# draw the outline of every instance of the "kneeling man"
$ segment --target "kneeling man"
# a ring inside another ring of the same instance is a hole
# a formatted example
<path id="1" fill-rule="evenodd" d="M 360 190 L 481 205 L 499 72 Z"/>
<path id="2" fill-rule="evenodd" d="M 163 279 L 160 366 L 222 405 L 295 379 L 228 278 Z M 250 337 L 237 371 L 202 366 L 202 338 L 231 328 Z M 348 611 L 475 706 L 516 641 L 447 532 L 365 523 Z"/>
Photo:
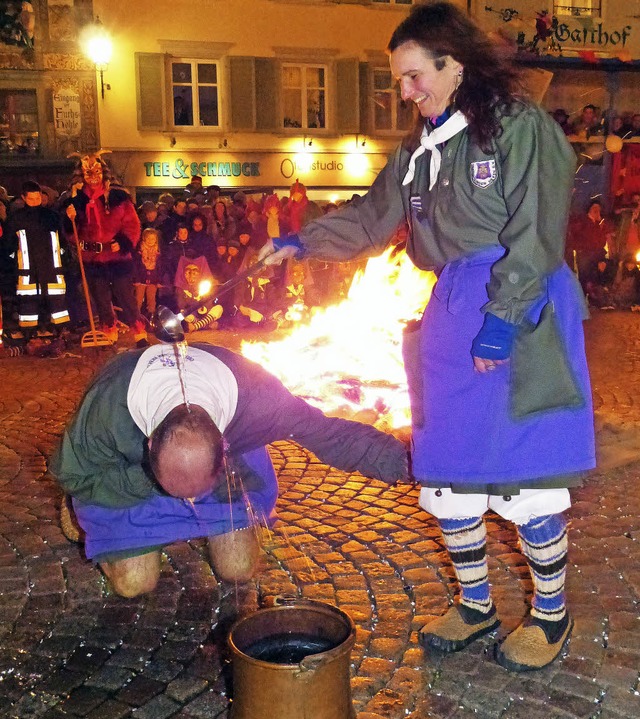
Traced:
<path id="1" fill-rule="evenodd" d="M 391 436 L 361 423 L 329 417 L 289 392 L 281 382 L 254 363 L 229 350 L 201 343 L 188 347 L 184 357 L 171 345 L 162 344 L 119 355 L 100 372 L 88 389 L 52 461 L 51 470 L 67 494 L 72 497 L 73 510 L 84 533 L 86 557 L 98 563 L 116 592 L 129 598 L 153 590 L 160 575 L 161 547 L 172 542 L 207 536 L 211 564 L 221 581 L 247 581 L 253 576 L 259 556 L 257 525 L 272 522 L 278 489 L 276 475 L 265 445 L 278 440 L 292 440 L 309 449 L 323 462 L 348 472 L 356 471 L 391 484 L 408 476 L 407 455 L 403 444 Z"/>

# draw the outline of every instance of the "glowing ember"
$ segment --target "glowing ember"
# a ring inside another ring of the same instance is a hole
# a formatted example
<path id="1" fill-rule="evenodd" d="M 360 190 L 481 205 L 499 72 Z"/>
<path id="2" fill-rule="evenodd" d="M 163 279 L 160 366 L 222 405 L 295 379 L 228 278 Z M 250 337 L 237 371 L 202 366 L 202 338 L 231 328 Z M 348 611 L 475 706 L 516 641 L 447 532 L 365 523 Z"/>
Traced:
<path id="1" fill-rule="evenodd" d="M 364 271 L 356 273 L 347 299 L 336 305 L 316 310 L 307 324 L 299 324 L 285 339 L 266 343 L 242 343 L 242 353 L 275 374 L 292 392 L 332 415 L 346 416 L 387 428 L 402 428 L 410 425 L 409 399 L 402 359 L 402 331 L 407 322 L 419 317 L 429 297 L 436 276 L 416 269 L 403 251 L 393 256 L 391 247 L 380 257 L 369 260 Z"/>

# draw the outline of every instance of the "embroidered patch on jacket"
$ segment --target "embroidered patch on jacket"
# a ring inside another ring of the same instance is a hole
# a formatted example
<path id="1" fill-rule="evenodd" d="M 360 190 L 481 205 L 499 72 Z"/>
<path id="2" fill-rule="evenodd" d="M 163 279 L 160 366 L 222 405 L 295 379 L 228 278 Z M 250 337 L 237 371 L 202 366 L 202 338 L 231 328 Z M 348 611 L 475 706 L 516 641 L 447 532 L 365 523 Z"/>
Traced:
<path id="1" fill-rule="evenodd" d="M 486 160 L 471 163 L 471 180 L 474 185 L 480 188 L 486 188 L 493 184 L 497 180 L 496 165 L 495 160 Z"/>

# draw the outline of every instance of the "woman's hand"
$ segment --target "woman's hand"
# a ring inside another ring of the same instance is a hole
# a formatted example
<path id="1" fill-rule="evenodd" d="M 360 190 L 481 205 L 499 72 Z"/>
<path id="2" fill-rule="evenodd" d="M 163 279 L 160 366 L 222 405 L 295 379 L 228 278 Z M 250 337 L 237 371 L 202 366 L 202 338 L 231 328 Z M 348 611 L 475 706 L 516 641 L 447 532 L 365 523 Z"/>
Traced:
<path id="1" fill-rule="evenodd" d="M 484 373 L 495 370 L 497 366 L 507 363 L 510 360 L 487 359 L 473 356 L 474 368 L 476 372 Z"/>
<path id="2" fill-rule="evenodd" d="M 484 316 L 483 324 L 478 334 L 472 342 L 471 352 L 475 371 L 482 373 L 495 370 L 498 365 L 508 362 L 517 329 L 517 325 L 505 321 L 492 314 L 487 312 Z"/>
<path id="3" fill-rule="evenodd" d="M 300 249 L 298 246 L 285 244 L 281 249 L 276 250 L 272 239 L 269 239 L 260 250 L 258 256 L 258 260 L 260 261 L 264 260 L 265 265 L 279 265 L 285 260 L 295 258 L 298 254 Z"/>

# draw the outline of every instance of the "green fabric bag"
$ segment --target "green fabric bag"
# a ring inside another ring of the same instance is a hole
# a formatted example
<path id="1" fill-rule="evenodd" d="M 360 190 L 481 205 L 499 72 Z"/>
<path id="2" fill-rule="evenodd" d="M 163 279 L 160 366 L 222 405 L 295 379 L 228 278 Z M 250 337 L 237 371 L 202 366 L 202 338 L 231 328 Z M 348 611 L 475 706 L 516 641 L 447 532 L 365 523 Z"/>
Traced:
<path id="1" fill-rule="evenodd" d="M 561 336 L 557 326 L 553 303 L 548 301 L 542 309 L 537 325 L 525 319 L 515 338 L 511 361 L 510 390 L 510 409 L 514 418 L 521 419 L 549 410 L 584 406 L 584 400 L 567 360 Z"/>

